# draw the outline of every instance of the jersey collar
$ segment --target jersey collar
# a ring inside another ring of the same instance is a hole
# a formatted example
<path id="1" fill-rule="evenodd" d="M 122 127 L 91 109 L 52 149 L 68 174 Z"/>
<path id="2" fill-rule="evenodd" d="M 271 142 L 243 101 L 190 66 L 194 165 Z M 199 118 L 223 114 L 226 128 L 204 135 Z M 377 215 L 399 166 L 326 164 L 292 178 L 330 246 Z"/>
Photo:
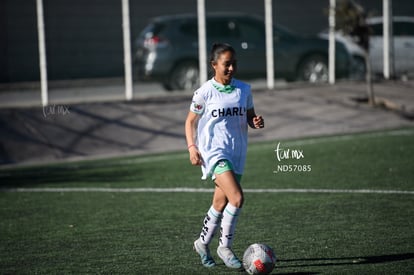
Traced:
<path id="1" fill-rule="evenodd" d="M 228 94 L 232 93 L 235 89 L 236 87 L 233 82 L 234 82 L 233 79 L 232 79 L 230 84 L 226 85 L 221 84 L 216 81 L 213 76 L 213 78 L 211 80 L 212 85 L 216 88 L 219 92 Z"/>

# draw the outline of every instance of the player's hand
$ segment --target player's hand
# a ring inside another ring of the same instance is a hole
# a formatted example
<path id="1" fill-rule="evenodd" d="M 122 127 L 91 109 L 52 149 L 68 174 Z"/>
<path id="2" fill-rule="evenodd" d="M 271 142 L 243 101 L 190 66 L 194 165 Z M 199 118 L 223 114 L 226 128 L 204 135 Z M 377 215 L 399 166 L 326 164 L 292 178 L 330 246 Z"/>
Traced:
<path id="1" fill-rule="evenodd" d="M 199 152 L 197 147 L 193 146 L 190 149 L 189 147 L 190 161 L 192 165 L 202 165 L 202 160 L 201 153 Z"/>
<path id="2" fill-rule="evenodd" d="M 252 120 L 254 127 L 255 128 L 264 128 L 264 121 L 263 117 L 259 115 L 260 116 L 257 116 L 253 117 L 253 122 Z"/>

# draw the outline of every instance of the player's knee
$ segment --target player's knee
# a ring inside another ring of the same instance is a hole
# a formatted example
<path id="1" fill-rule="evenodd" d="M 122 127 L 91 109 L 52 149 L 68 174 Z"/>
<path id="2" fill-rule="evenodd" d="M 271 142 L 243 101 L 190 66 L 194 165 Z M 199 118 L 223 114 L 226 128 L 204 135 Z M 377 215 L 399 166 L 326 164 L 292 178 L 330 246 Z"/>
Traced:
<path id="1" fill-rule="evenodd" d="M 228 201 L 234 206 L 238 208 L 242 208 L 244 202 L 244 198 L 243 193 L 239 193 L 235 194 L 231 200 Z"/>
<path id="2" fill-rule="evenodd" d="M 218 211 L 222 212 L 227 204 L 228 203 L 227 199 L 223 198 L 225 199 L 219 198 L 214 198 L 213 203 L 213 207 Z"/>

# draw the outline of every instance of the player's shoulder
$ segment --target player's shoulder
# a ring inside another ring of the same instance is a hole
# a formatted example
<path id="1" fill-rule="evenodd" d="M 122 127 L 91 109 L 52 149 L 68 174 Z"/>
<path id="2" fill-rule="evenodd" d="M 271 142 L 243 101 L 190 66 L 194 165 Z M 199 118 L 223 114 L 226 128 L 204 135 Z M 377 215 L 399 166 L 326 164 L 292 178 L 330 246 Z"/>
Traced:
<path id="1" fill-rule="evenodd" d="M 213 87 L 210 81 L 207 81 L 201 85 L 196 91 L 195 89 L 194 95 L 196 96 L 200 96 L 204 98 L 209 96 L 211 94 Z"/>
<path id="2" fill-rule="evenodd" d="M 241 89 L 242 90 L 246 91 L 250 91 L 251 89 L 251 85 L 238 79 L 233 78 L 233 85 Z"/>
<path id="3" fill-rule="evenodd" d="M 251 85 L 247 83 L 240 80 L 236 79 L 233 78 L 233 85 L 240 89 L 242 93 L 242 94 L 249 95 L 251 94 Z"/>

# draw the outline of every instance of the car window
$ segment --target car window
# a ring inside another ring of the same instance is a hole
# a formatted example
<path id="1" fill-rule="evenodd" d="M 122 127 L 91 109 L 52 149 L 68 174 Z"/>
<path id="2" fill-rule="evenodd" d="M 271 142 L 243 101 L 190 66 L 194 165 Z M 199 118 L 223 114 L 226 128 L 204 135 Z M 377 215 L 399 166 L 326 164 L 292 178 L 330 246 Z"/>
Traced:
<path id="1" fill-rule="evenodd" d="M 395 36 L 414 36 L 414 23 L 406 22 L 395 22 L 393 28 L 393 32 Z"/>
<path id="2" fill-rule="evenodd" d="M 198 33 L 198 28 L 197 23 L 194 19 L 194 21 L 189 21 L 183 22 L 180 26 L 180 32 L 185 35 L 188 36 L 193 37 L 197 37 Z"/>
<path id="3" fill-rule="evenodd" d="M 240 33 L 242 38 L 251 41 L 264 41 L 265 37 L 264 28 L 264 26 L 260 25 L 255 22 L 251 21 L 247 22 L 248 21 L 242 21 L 240 22 L 239 23 L 239 27 Z"/>
<path id="4" fill-rule="evenodd" d="M 222 38 L 237 38 L 240 36 L 239 29 L 235 21 L 234 20 L 222 19 L 212 19 L 207 21 L 207 36 L 209 37 Z"/>
<path id="5" fill-rule="evenodd" d="M 378 24 L 374 24 L 370 25 L 371 33 L 372 36 L 382 36 L 383 34 L 383 27 L 382 23 L 376 23 Z"/>
<path id="6" fill-rule="evenodd" d="M 274 34 L 274 38 L 275 36 L 278 40 L 289 41 L 295 40 L 296 36 L 297 37 L 299 36 L 293 32 L 285 27 L 284 27 L 280 25 L 276 25 L 273 30 Z"/>

